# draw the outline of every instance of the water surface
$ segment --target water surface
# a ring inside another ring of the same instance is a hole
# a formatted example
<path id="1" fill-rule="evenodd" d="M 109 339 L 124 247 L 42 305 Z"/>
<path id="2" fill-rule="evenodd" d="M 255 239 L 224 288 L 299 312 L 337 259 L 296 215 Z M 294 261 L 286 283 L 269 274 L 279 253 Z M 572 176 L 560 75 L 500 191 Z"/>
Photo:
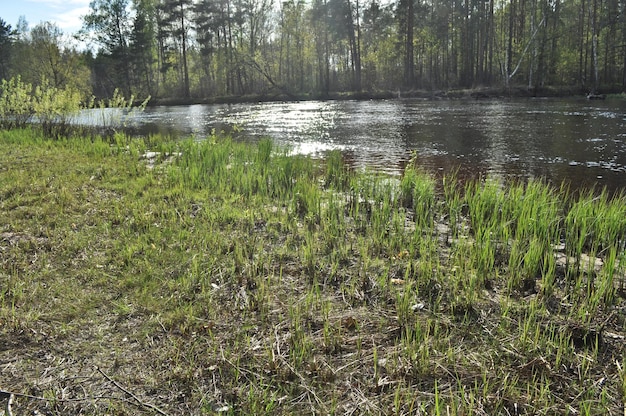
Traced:
<path id="1" fill-rule="evenodd" d="M 626 188 L 626 100 L 589 101 L 584 99 L 514 99 L 510 100 L 460 101 L 389 100 L 385 101 L 319 101 L 221 105 L 165 106 L 148 108 L 142 113 L 132 115 L 128 122 L 144 132 L 162 132 L 203 137 L 215 130 L 232 132 L 237 139 L 254 141 L 268 136 L 278 144 L 288 146 L 295 152 L 322 157 L 327 150 L 340 149 L 351 166 L 399 174 L 412 156 L 428 171 L 445 172 L 458 169 L 462 175 L 491 175 L 509 178 L 544 178 L 555 183 L 567 181 L 576 186 L 606 186 L 612 190 Z"/>

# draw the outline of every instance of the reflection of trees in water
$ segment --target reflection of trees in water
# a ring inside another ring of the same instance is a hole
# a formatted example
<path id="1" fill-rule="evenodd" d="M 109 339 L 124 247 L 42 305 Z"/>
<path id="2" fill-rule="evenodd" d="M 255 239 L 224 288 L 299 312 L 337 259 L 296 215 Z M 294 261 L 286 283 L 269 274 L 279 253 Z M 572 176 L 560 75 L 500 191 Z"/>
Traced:
<path id="1" fill-rule="evenodd" d="M 535 164 L 532 169 L 528 169 L 528 165 L 522 160 L 504 164 L 494 171 L 493 167 L 486 161 L 474 161 L 470 163 L 466 160 L 448 155 L 417 155 L 411 160 L 415 165 L 439 179 L 446 175 L 454 175 L 462 184 L 474 180 L 478 180 L 491 177 L 500 179 L 504 182 L 520 182 L 524 183 L 530 180 L 541 180 L 559 188 L 563 183 L 572 191 L 595 188 L 598 192 L 605 188 L 609 194 L 616 194 L 624 190 L 624 176 L 625 170 L 610 170 L 599 166 L 571 165 L 561 162 L 550 164 Z M 397 166 L 400 172 L 404 170 L 409 161 L 401 161 Z"/>
<path id="2" fill-rule="evenodd" d="M 483 163 L 475 163 L 469 164 L 458 158 L 448 155 L 421 155 L 417 154 L 411 161 L 419 168 L 433 175 L 438 178 L 448 175 L 455 175 L 459 181 L 464 182 L 484 177 L 488 174 L 489 170 L 488 166 Z"/>
<path id="3" fill-rule="evenodd" d="M 351 169 L 357 170 L 366 168 L 381 172 L 393 174 L 399 174 L 404 171 L 405 166 L 408 163 L 409 157 L 403 158 L 389 157 L 389 154 L 375 153 L 377 152 L 364 153 L 352 149 L 342 151 L 344 163 Z"/>

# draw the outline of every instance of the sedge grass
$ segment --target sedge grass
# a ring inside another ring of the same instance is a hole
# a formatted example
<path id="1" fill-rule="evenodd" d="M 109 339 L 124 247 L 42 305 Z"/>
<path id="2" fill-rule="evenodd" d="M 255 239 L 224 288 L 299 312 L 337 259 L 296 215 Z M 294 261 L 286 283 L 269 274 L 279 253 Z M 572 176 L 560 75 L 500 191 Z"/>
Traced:
<path id="1" fill-rule="evenodd" d="M 461 183 L 452 174 L 439 181 L 409 165 L 400 181 L 371 172 L 351 172 L 335 153 L 322 165 L 304 157 L 291 157 L 267 140 L 249 146 L 224 137 L 172 142 L 160 137 L 48 140 L 31 130 L 0 131 L 0 356 L 4 363 L 1 389 L 55 400 L 35 400 L 18 396 L 14 411 L 60 414 L 149 414 L 155 409 L 129 402 L 124 393 L 91 369 L 98 367 L 137 397 L 169 414 L 308 414 L 312 413 L 443 414 L 620 414 L 626 394 L 624 363 L 624 197 L 593 193 L 572 194 L 539 181 L 505 185 L 493 179 Z M 148 150 L 161 152 L 151 165 L 141 156 Z"/>

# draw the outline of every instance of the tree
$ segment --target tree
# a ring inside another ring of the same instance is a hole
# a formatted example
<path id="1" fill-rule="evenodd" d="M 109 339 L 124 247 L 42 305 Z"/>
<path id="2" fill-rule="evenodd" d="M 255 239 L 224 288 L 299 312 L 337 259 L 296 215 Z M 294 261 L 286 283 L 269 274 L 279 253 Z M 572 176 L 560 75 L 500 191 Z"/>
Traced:
<path id="1" fill-rule="evenodd" d="M 361 91 L 361 62 L 360 39 L 360 13 L 358 0 L 354 9 L 350 0 L 329 0 L 327 4 L 329 17 L 329 27 L 332 38 L 332 44 L 340 48 L 335 48 L 334 53 L 338 55 L 339 61 L 350 62 L 346 66 L 346 70 L 350 71 L 351 79 L 349 88 L 354 91 Z M 347 42 L 347 54 L 341 49 L 341 44 Z"/>
<path id="2" fill-rule="evenodd" d="M 374 0 L 364 9 L 362 21 L 362 55 L 363 83 L 366 89 L 394 89 L 402 84 L 402 72 L 397 70 L 397 63 L 401 54 L 396 47 L 396 35 L 394 23 L 393 5 L 382 6 L 378 1 Z"/>
<path id="3" fill-rule="evenodd" d="M 278 71 L 278 77 L 283 80 L 283 84 L 290 90 L 300 92 L 304 91 L 306 79 L 305 74 L 305 44 L 306 36 L 305 5 L 303 1 L 296 1 L 290 0 L 282 3 L 279 20 Z"/>
<path id="4" fill-rule="evenodd" d="M 182 87 L 182 93 L 184 97 L 190 98 L 190 88 L 188 58 L 190 19 L 189 15 L 192 10 L 192 0 L 165 0 L 161 3 L 160 8 L 163 14 L 160 23 L 164 31 L 164 35 L 170 37 L 174 42 L 180 54 L 181 69 Z"/>
<path id="5" fill-rule="evenodd" d="M 620 28 L 622 32 L 622 45 L 626 45 L 626 1 L 622 1 L 621 3 L 620 24 Z M 622 70 L 622 87 L 626 89 L 626 51 L 623 51 Z"/>
<path id="6" fill-rule="evenodd" d="M 67 43 L 61 30 L 56 24 L 48 22 L 42 22 L 27 32 L 22 32 L 19 39 L 13 43 L 13 59 L 20 62 L 19 71 L 15 71 L 23 81 L 36 86 L 45 86 L 55 90 L 70 89 L 80 92 L 84 100 L 92 94 L 91 83 L 91 72 L 85 61 L 85 55 L 72 47 Z"/>
<path id="7" fill-rule="evenodd" d="M 619 68 L 617 65 L 616 58 L 618 47 L 618 41 L 617 32 L 619 25 L 618 20 L 620 15 L 619 10 L 619 0 L 608 0 L 607 3 L 606 17 L 604 19 L 604 28 L 602 28 L 602 37 L 605 45 L 604 52 L 605 59 L 604 60 L 603 77 L 608 84 L 615 85 L 617 81 L 616 75 L 619 73 Z"/>
<path id="8" fill-rule="evenodd" d="M 274 66 L 269 63 L 274 57 L 268 52 L 269 39 L 272 28 L 270 24 L 273 5 L 271 0 L 242 0 L 237 3 L 241 16 L 241 24 L 239 27 L 239 33 L 240 43 L 238 49 L 238 53 L 242 62 L 253 71 L 246 72 L 247 82 L 245 88 L 247 92 L 252 92 L 256 89 L 265 89 L 268 83 L 275 87 L 283 88 L 278 86 L 274 78 Z"/>
<path id="9" fill-rule="evenodd" d="M 13 41 L 14 32 L 11 27 L 11 25 L 7 24 L 4 20 L 0 18 L 0 79 L 9 79 L 9 66 L 11 57 Z"/>
<path id="10" fill-rule="evenodd" d="M 200 65 L 202 69 L 202 74 L 200 77 L 200 89 L 203 94 L 208 94 L 216 91 L 215 82 L 217 75 L 213 69 L 213 64 L 215 60 L 215 54 L 219 47 L 220 29 L 221 26 L 219 9 L 216 2 L 210 1 L 201 1 L 195 4 L 194 9 L 193 20 L 194 28 L 197 34 L 196 40 L 199 48 Z"/>
<path id="11" fill-rule="evenodd" d="M 43 22 L 33 28 L 30 35 L 31 41 L 32 57 L 34 65 L 29 65 L 29 69 L 38 73 L 38 79 L 34 79 L 35 83 L 40 83 L 43 79 L 47 79 L 51 82 L 53 87 L 61 87 L 67 83 L 69 74 L 67 71 L 68 68 L 63 65 L 63 58 L 60 46 L 63 34 L 59 27 L 55 24 L 48 22 Z"/>
<path id="12" fill-rule="evenodd" d="M 405 88 L 412 89 L 415 85 L 415 69 L 414 46 L 415 7 L 415 0 L 400 0 L 398 6 L 398 12 L 400 31 L 400 37 L 403 50 L 403 62 L 404 84 Z"/>
<path id="13" fill-rule="evenodd" d="M 317 71 L 317 89 L 327 96 L 330 92 L 330 52 L 329 23 L 330 19 L 326 0 L 313 0 L 312 6 L 309 12 L 309 21 L 311 26 L 314 39 Z"/>
<path id="14" fill-rule="evenodd" d="M 156 33 L 155 4 L 153 0 L 135 0 L 134 4 L 135 14 L 132 29 L 130 36 L 130 44 L 129 48 L 131 57 L 133 78 L 132 83 L 139 92 L 145 95 L 157 96 L 159 87 L 157 72 L 155 67 L 157 62 L 156 55 Z"/>
<path id="15" fill-rule="evenodd" d="M 427 88 L 474 88 L 480 86 L 502 86 L 523 85 L 531 90 L 550 85 L 578 85 L 587 89 L 617 88 L 618 84 L 626 84 L 626 0 L 398 0 L 285 0 L 276 8 L 272 0 L 93 0 L 85 24 L 101 49 L 92 63 L 101 92 L 112 91 L 114 87 L 162 95 L 199 96 L 262 94 L 274 89 L 289 96 L 312 91 L 326 97 L 337 91 L 384 90 Z M 13 56 L 17 53 L 15 46 L 21 39 L 14 35 Z"/>
<path id="16" fill-rule="evenodd" d="M 98 70 L 99 79 L 109 86 L 104 88 L 110 93 L 120 85 L 127 95 L 131 95 L 131 61 L 129 51 L 129 42 L 132 31 L 132 18 L 129 8 L 129 0 L 91 0 L 89 14 L 83 17 L 83 33 L 87 33 L 98 43 L 101 48 L 99 52 L 100 57 L 97 61 L 101 66 Z"/>

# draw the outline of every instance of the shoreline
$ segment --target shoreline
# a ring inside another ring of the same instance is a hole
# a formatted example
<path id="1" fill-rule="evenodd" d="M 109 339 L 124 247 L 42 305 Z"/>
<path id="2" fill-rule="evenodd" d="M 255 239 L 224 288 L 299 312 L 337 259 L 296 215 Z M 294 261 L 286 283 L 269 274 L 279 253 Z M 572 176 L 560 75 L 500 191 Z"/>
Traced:
<path id="1" fill-rule="evenodd" d="M 537 89 L 528 89 L 527 87 L 515 86 L 510 88 L 496 87 L 491 87 L 468 89 L 434 90 L 386 91 L 339 92 L 326 94 L 286 94 L 281 92 L 253 95 L 213 97 L 209 98 L 192 97 L 187 99 L 174 97 L 166 98 L 154 98 L 149 101 L 148 106 L 153 106 L 211 104 L 237 104 L 261 102 L 282 102 L 328 100 L 382 100 L 401 99 L 442 100 L 480 100 L 518 98 L 587 98 L 591 96 L 595 98 L 613 96 L 624 98 L 624 94 L 620 89 L 610 90 L 602 90 L 595 94 L 591 94 L 589 90 L 576 87 L 548 87 Z"/>

